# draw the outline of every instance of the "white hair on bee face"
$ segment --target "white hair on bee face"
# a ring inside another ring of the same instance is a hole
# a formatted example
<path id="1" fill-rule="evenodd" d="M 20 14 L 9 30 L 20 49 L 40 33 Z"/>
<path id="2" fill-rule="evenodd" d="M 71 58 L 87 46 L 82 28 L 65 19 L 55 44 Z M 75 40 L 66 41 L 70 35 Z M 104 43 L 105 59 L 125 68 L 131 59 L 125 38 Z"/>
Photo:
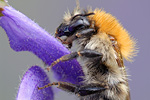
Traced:
<path id="1" fill-rule="evenodd" d="M 66 13 L 65 11 L 64 17 L 63 15 L 63 18 L 65 22 L 69 22 L 69 21 L 71 18 L 71 14 L 68 8 Z"/>
<path id="2" fill-rule="evenodd" d="M 79 0 L 76 0 L 76 7 L 73 12 L 73 15 L 76 15 L 81 13 Z"/>
<path id="3" fill-rule="evenodd" d="M 63 18 L 64 20 L 64 22 L 69 22 L 73 15 L 74 16 L 78 14 L 82 14 L 81 13 L 80 7 L 79 0 L 76 0 L 76 7 L 71 14 L 70 12 L 67 8 L 67 13 L 66 11 Z"/>

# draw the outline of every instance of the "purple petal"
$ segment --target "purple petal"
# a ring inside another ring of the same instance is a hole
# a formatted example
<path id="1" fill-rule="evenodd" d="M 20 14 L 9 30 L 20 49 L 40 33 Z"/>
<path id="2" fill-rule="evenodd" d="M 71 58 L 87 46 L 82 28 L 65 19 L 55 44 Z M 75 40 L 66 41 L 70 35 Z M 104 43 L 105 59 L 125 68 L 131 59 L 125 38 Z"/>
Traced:
<path id="1" fill-rule="evenodd" d="M 53 93 L 51 87 L 46 88 L 41 90 L 38 90 L 38 87 L 41 87 L 48 84 L 49 83 L 50 83 L 48 76 L 46 74 L 43 69 L 37 66 L 32 66 L 32 67 L 28 69 L 26 73 L 24 75 L 21 82 L 18 93 L 17 98 L 17 100 L 53 100 Z"/>
<path id="2" fill-rule="evenodd" d="M 21 13 L 17 11 L 13 8 L 9 6 L 9 7 L 6 6 L 2 12 L 3 15 L 0 20 L 0 25 L 6 32 L 9 39 L 11 48 L 16 51 L 29 51 L 33 53 L 43 60 L 43 62 L 44 62 L 49 65 L 58 58 L 69 53 L 70 53 L 64 46 L 53 37 L 51 36 L 44 30 L 38 25 Z M 82 70 L 80 66 L 76 60 L 71 60 L 73 61 L 69 61 L 61 63 L 60 63 L 53 67 L 55 74 L 59 80 L 68 81 L 66 82 L 76 83 L 76 84 L 82 80 L 80 76 L 83 76 L 83 74 Z"/>

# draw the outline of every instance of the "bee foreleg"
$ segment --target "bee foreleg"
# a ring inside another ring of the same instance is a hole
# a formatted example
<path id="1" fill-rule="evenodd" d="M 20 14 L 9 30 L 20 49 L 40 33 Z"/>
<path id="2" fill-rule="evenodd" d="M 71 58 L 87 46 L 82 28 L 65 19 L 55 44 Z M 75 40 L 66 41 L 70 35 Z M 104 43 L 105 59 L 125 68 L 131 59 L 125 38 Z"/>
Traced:
<path id="1" fill-rule="evenodd" d="M 86 29 L 76 33 L 77 34 L 73 34 L 73 35 L 68 37 L 65 41 L 61 42 L 64 44 L 68 44 L 68 47 L 71 48 L 72 46 L 72 42 L 76 39 L 82 37 L 88 37 L 92 36 L 95 32 L 95 29 L 91 28 L 87 29 Z"/>

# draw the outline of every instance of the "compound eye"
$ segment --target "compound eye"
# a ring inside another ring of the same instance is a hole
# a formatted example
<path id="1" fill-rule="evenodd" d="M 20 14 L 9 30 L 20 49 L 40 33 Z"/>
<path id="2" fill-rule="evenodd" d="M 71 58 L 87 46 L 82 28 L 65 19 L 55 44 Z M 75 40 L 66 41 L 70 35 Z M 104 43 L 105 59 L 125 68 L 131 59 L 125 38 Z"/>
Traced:
<path id="1" fill-rule="evenodd" d="M 64 29 L 64 33 L 65 33 L 69 32 L 68 26 L 67 25 Z"/>

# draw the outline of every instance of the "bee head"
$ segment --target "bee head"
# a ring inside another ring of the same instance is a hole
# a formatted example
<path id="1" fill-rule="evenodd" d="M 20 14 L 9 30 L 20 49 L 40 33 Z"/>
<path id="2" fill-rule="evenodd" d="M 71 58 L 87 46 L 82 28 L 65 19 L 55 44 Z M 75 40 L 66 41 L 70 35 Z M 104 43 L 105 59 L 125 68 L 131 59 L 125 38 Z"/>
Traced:
<path id="1" fill-rule="evenodd" d="M 55 35 L 56 37 L 67 36 L 68 37 L 72 35 L 78 31 L 85 29 L 90 27 L 90 22 L 87 17 L 87 16 L 95 14 L 93 13 L 84 13 L 82 14 L 77 14 L 70 17 L 69 20 L 62 21 L 64 22 L 60 24 L 56 31 Z"/>

